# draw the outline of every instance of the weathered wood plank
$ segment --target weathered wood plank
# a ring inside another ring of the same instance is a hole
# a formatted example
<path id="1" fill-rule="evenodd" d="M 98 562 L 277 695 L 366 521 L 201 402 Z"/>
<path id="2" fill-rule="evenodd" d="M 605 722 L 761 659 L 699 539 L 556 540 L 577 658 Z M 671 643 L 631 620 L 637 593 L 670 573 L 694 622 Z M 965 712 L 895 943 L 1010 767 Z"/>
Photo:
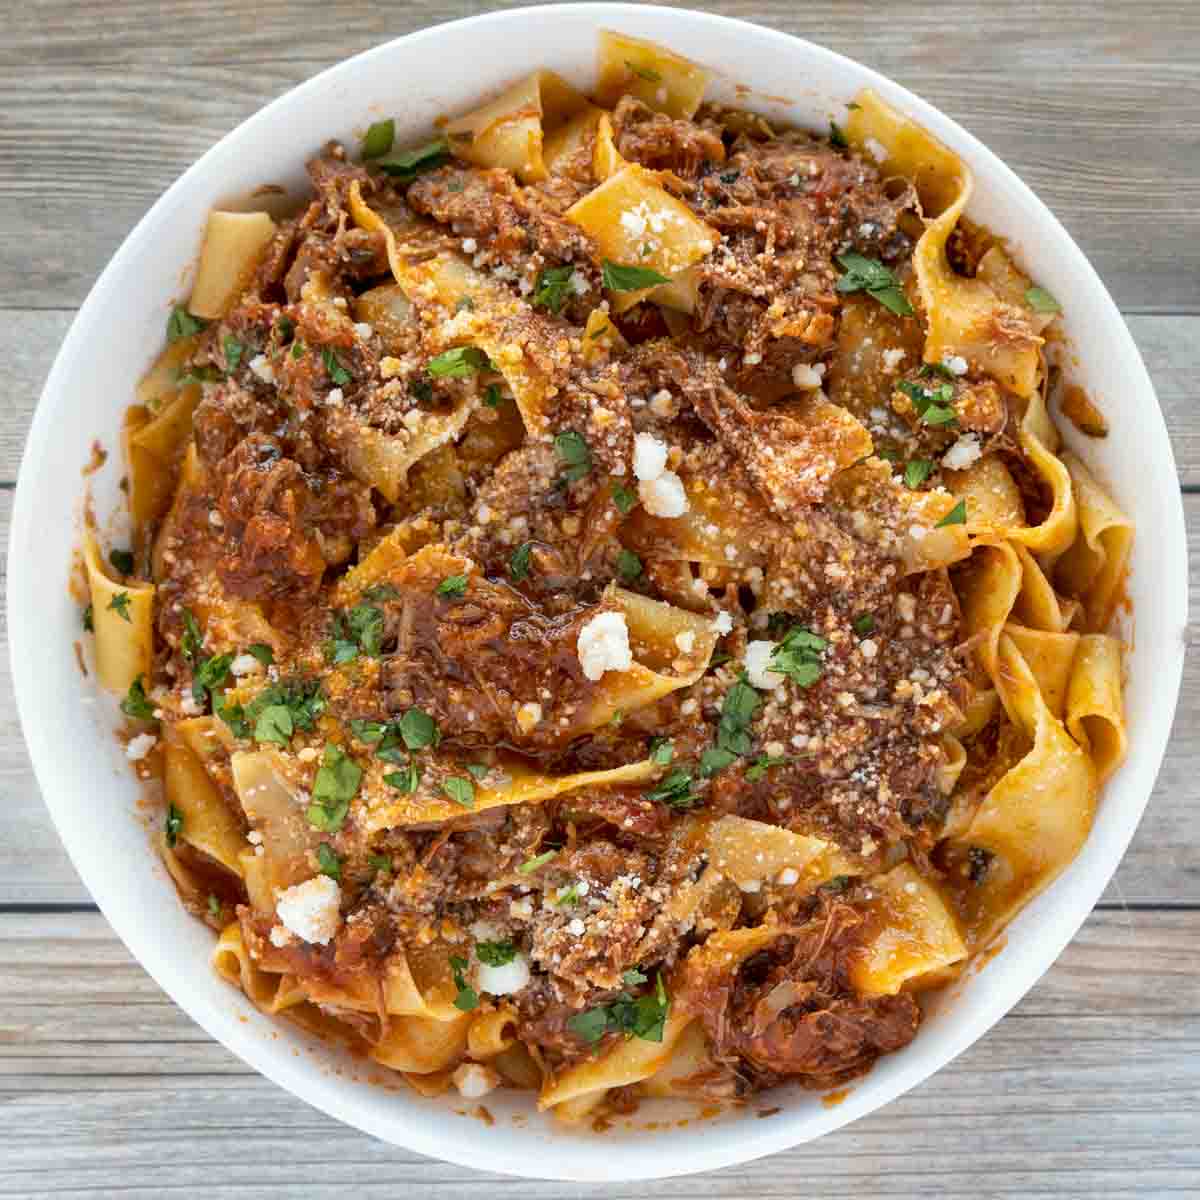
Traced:
<path id="1" fill-rule="evenodd" d="M 1092 4 L 1039 5 L 1035 19 L 988 0 L 964 0 L 952 21 L 917 0 L 882 5 L 821 3 L 796 7 L 751 0 L 723 0 L 709 8 L 800 34 L 876 66 L 945 109 L 988 143 L 1050 204 L 1088 253 L 1123 308 L 1159 312 L 1200 310 L 1200 298 L 1191 273 L 1179 270 L 1200 235 L 1200 145 L 1192 116 L 1200 105 L 1200 7 L 1176 0 L 1107 7 L 1100 21 Z M 51 0 L 14 13 L 0 52 L 0 102 L 6 117 L 0 140 L 0 229 L 21 230 L 20 238 L 0 239 L 0 295 L 8 308 L 75 305 L 140 213 L 206 147 L 268 100 L 333 62 L 395 35 L 475 11 L 461 0 L 383 7 L 360 0 L 334 6 L 314 0 L 246 6 L 231 1 L 172 5 L 169 18 L 152 0 L 108 6 L 100 30 L 78 20 L 77 5 Z"/>
<path id="2" fill-rule="evenodd" d="M 671 1198 L 843 1197 L 850 1188 L 873 1196 L 1022 1197 L 1043 1193 L 1061 1197 L 1192 1195 L 1200 1158 L 1194 1135 L 1200 1079 L 1200 912 L 1143 914 L 1095 913 L 1057 964 L 1008 1019 L 932 1081 L 848 1130 L 759 1163 L 691 1179 L 656 1183 L 655 1194 Z M 205 1036 L 149 980 L 98 915 L 10 916 L 0 919 L 0 1095 L 10 1132 L 37 1128 L 39 1138 L 8 1136 L 0 1163 L 0 1195 L 86 1196 L 121 1188 L 121 1195 L 203 1192 L 216 1198 L 344 1195 L 348 1179 L 364 1197 L 407 1186 L 457 1200 L 496 1195 L 547 1200 L 571 1197 L 642 1197 L 644 1185 L 569 1186 L 505 1180 L 438 1163 L 384 1145 L 328 1120 L 258 1076 Z M 946 1146 L 970 1144 L 970 1155 L 948 1155 Z"/>
<path id="3" fill-rule="evenodd" d="M 1200 486 L 1200 407 L 1196 403 L 1196 382 L 1200 377 L 1200 316 L 1129 315 L 1126 320 L 1154 382 L 1172 441 L 1182 484 Z M 0 482 L 15 481 L 28 425 L 51 365 L 70 324 L 74 312 L 63 310 L 29 310 L 6 313 L 0 324 L 0 358 L 8 372 L 7 385 L 0 397 Z"/>
<path id="4" fill-rule="evenodd" d="M 1200 658 L 1193 654 L 1185 666 L 1182 693 L 1172 740 L 1145 817 L 1103 901 L 1107 904 L 1200 904 L 1200 846 L 1195 817 L 1200 795 Z M 0 655 L 0 797 L 4 834 L 0 839 L 0 906 L 7 903 L 81 903 L 89 899 L 58 838 L 41 798 L 22 740 L 11 689 L 9 660 Z M 1189 526 L 1192 572 L 1192 620 L 1200 627 L 1200 494 L 1184 496 Z M 6 543 L 13 492 L 0 491 L 0 542 Z M 7 633 L 0 610 L 0 637 Z"/>

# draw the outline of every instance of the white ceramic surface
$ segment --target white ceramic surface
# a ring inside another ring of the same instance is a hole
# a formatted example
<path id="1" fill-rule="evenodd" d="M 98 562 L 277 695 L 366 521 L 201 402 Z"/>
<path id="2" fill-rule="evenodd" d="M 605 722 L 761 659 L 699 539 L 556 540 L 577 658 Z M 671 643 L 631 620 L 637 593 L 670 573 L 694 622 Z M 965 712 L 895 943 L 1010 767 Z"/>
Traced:
<path id="1" fill-rule="evenodd" d="M 1052 215 L 996 157 L 936 109 L 868 69 L 812 44 L 732 19 L 662 7 L 597 4 L 538 8 L 485 15 L 415 33 L 339 64 L 269 105 L 216 145 L 165 193 L 117 251 L 74 321 L 49 377 L 29 435 L 16 497 L 9 554 L 9 621 L 14 678 L 23 727 L 43 794 L 77 869 L 110 922 L 151 975 L 207 1031 L 271 1079 L 333 1116 L 391 1142 L 472 1167 L 530 1176 L 585 1180 L 652 1178 L 707 1170 L 780 1150 L 844 1125 L 914 1086 L 971 1044 L 1017 1002 L 1062 951 L 1111 878 L 1147 802 L 1172 723 L 1183 657 L 1188 583 L 1183 517 L 1171 448 L 1150 381 L 1124 323 L 1091 266 Z M 82 468 L 95 436 L 115 453 L 91 484 L 101 520 L 119 508 L 119 423 L 136 381 L 157 351 L 171 299 L 182 296 L 208 208 L 246 194 L 263 181 L 302 187 L 302 161 L 331 136 L 349 140 L 384 113 L 397 116 L 400 139 L 420 141 L 437 115 L 457 112 L 533 67 L 552 67 L 585 88 L 593 76 L 596 30 L 605 26 L 655 39 L 720 72 L 709 95 L 733 101 L 737 82 L 756 89 L 748 104 L 822 130 L 859 88 L 868 84 L 951 146 L 976 171 L 977 187 L 970 214 L 1008 237 L 1019 261 L 1062 301 L 1077 366 L 1072 371 L 1109 417 L 1113 432 L 1105 442 L 1086 441 L 1067 428 L 1067 440 L 1093 465 L 1138 524 L 1130 588 L 1137 623 L 1126 691 L 1132 752 L 1107 789 L 1090 840 L 1073 866 L 1013 924 L 1005 950 L 934 1008 L 914 1044 L 880 1062 L 837 1108 L 793 1089 L 770 1097 L 783 1111 L 765 1120 L 746 1110 L 656 1133 L 618 1125 L 605 1135 L 563 1130 L 532 1114 L 529 1096 L 494 1093 L 487 1099 L 496 1124 L 454 1114 L 452 1100 L 430 1101 L 355 1078 L 362 1069 L 256 1010 L 213 975 L 208 964 L 212 935 L 183 911 L 135 813 L 136 787 L 111 733 L 111 712 L 81 680 L 71 643 L 79 636 L 79 610 L 68 596 L 67 575 L 78 528 Z"/>

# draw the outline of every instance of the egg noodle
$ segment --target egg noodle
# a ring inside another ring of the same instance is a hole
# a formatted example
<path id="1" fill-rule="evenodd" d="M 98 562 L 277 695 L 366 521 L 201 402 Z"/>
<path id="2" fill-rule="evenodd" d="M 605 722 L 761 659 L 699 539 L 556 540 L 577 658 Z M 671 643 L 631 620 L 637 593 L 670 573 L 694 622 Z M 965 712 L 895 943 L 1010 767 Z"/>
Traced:
<path id="1" fill-rule="evenodd" d="M 527 1087 L 564 1122 L 594 1120 L 649 1095 L 735 1101 L 788 1079 L 816 1089 L 842 1084 L 918 1034 L 922 993 L 944 985 L 1074 858 L 1088 834 L 1100 787 L 1125 754 L 1120 643 L 1110 635 L 1133 529 L 1080 459 L 1063 449 L 1049 409 L 1060 375 L 1047 361 L 1059 307 L 966 212 L 973 176 L 952 152 L 867 90 L 819 136 L 703 101 L 709 73 L 657 45 L 605 32 L 591 97 L 543 69 L 410 148 L 381 120 L 353 152 L 331 143 L 308 165 L 314 194 L 294 217 L 217 210 L 208 218 L 192 296 L 170 315 L 167 346 L 141 384 L 124 428 L 133 547 L 83 546 L 98 681 L 123 698 L 129 759 L 163 794 L 162 853 L 185 905 L 217 932 L 213 967 L 262 1009 L 351 1042 L 424 1095 Z"/>

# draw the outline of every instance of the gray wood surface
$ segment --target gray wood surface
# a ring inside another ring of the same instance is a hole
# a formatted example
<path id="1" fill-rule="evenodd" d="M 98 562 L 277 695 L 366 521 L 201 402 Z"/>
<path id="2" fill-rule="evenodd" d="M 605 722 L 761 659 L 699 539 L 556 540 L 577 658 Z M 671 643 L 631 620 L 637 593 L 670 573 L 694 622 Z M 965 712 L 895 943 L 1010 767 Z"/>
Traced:
<path id="1" fill-rule="evenodd" d="M 1189 660 L 1171 747 L 1146 817 L 1111 887 L 1069 950 L 1010 1017 L 934 1080 L 850 1129 L 763 1162 L 652 1188 L 663 1197 L 1088 1197 L 1200 1196 L 1200 666 Z M 20 738 L 6 655 L 0 661 L 0 1107 L 0 1196 L 199 1195 L 222 1197 L 428 1194 L 449 1197 L 643 1197 L 647 1187 L 586 1187 L 507 1181 L 418 1158 L 331 1122 L 256 1075 L 200 1031 L 147 978 L 94 909 L 49 823 Z M 964 0 L 953 7 L 915 2 L 726 0 L 706 7 L 809 37 L 880 69 L 953 114 L 1009 162 L 1050 204 L 1096 265 L 1125 314 L 1157 386 L 1178 461 L 1196 563 L 1200 525 L 1200 122 L 1200 4 L 1187 0 L 1116 4 Z M 4 10 L 0 45 L 0 411 L 0 532 L 5 540 L 23 439 L 43 380 L 75 307 L 122 238 L 162 189 L 204 149 L 263 103 L 332 62 L 395 35 L 477 10 L 448 0 L 371 3 L 112 0 L 89 10 L 60 0 L 38 0 Z M 1200 571 L 1193 572 L 1193 614 L 1200 599 Z"/>

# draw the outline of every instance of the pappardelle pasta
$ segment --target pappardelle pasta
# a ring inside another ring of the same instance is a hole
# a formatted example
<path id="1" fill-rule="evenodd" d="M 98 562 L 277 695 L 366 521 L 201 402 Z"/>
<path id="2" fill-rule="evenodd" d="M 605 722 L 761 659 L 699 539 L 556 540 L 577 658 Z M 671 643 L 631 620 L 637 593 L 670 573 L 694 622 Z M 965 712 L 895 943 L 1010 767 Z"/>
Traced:
<path id="1" fill-rule="evenodd" d="M 1052 417 L 1057 304 L 986 230 L 967 220 L 972 174 L 950 150 L 867 90 L 824 135 L 777 127 L 760 115 L 703 103 L 708 73 L 664 48 L 607 32 L 591 97 L 543 69 L 415 147 L 397 147 L 392 121 L 370 126 L 357 153 L 331 143 L 308 165 L 315 196 L 294 217 L 212 212 L 191 297 L 171 313 L 166 348 L 144 379 L 124 429 L 133 548 L 104 555 L 91 533 L 83 550 L 99 683 L 122 696 L 130 757 L 164 795 L 163 855 L 185 905 L 217 931 L 214 968 L 264 1010 L 350 1041 L 424 1095 L 525 1087 L 562 1121 L 593 1120 L 653 1095 L 735 1102 L 784 1080 L 820 1090 L 852 1079 L 918 1034 L 923 992 L 943 986 L 1073 859 L 1088 835 L 1099 788 L 1125 754 L 1120 642 L 1109 633 L 1133 537 L 1130 523 L 1061 439 Z"/>

